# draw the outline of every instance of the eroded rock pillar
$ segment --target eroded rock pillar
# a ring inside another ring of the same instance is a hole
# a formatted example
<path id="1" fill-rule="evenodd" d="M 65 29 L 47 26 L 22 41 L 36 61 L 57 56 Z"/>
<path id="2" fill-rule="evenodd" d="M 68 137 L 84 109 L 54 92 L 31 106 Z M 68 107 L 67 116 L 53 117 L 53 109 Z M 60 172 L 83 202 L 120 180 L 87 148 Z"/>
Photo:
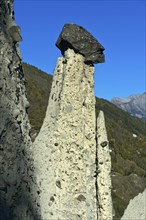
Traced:
<path id="1" fill-rule="evenodd" d="M 97 152 L 97 132 L 96 128 L 99 122 L 98 134 L 99 132 L 99 143 L 103 140 L 107 143 L 107 138 L 105 135 L 105 125 L 102 116 L 98 119 L 96 126 L 95 107 L 95 98 L 93 90 L 94 84 L 93 75 L 94 77 L 94 68 L 93 63 L 99 63 L 104 61 L 103 47 L 92 35 L 83 28 L 79 26 L 71 24 L 66 24 L 63 29 L 56 43 L 57 47 L 61 50 L 63 57 L 58 59 L 54 73 L 53 82 L 45 119 L 41 130 L 34 143 L 34 160 L 36 180 L 39 188 L 38 192 L 41 210 L 41 219 L 46 220 L 50 219 L 54 220 L 58 219 L 63 220 L 96 220 L 98 219 L 103 220 L 98 207 L 103 205 L 104 201 L 98 196 L 98 192 L 102 192 L 103 188 L 98 182 L 97 170 L 98 168 L 98 160 L 104 160 L 99 147 L 99 155 Z M 105 160 L 101 162 L 104 163 L 104 172 L 101 172 L 102 176 L 99 176 L 99 183 L 102 178 L 106 181 L 105 174 L 110 182 L 110 162 L 108 165 Z M 102 207 L 106 209 L 106 220 L 111 220 L 110 205 Z M 109 152 L 105 150 L 105 158 L 109 158 Z M 110 197 L 109 187 L 106 191 Z M 109 183 L 105 183 L 105 188 Z M 101 170 L 100 164 L 99 169 Z"/>
<path id="2" fill-rule="evenodd" d="M 105 124 L 104 114 L 101 110 L 97 119 L 97 154 L 98 162 L 97 167 L 98 167 L 97 186 L 98 204 L 99 204 L 98 209 L 98 220 L 112 220 L 112 206 L 111 187 L 111 158 L 109 150 L 109 144 L 108 140 L 107 135 Z"/>
<path id="3" fill-rule="evenodd" d="M 81 54 L 76 54 L 73 50 L 69 49 L 65 52 L 64 58 L 59 58 L 54 74 L 54 78 L 52 86 L 52 90 L 49 101 L 49 105 L 44 123 L 39 136 L 37 137 L 34 148 L 35 148 L 35 159 L 37 168 L 37 182 L 40 183 L 40 204 L 42 211 L 42 218 L 45 219 L 78 219 L 97 219 L 97 208 L 96 191 L 95 187 L 96 181 L 95 175 L 96 171 L 96 159 L 95 120 L 95 99 L 93 91 L 94 82 L 93 81 L 94 67 L 84 63 L 84 58 Z M 55 123 L 53 127 L 47 124 L 48 119 L 50 116 Z"/>

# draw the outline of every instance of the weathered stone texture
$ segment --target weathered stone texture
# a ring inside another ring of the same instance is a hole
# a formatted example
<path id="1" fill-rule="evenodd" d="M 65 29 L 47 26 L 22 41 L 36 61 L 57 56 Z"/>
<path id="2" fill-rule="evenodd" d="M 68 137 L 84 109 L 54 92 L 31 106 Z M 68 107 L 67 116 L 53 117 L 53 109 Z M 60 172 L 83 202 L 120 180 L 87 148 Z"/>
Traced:
<path id="1" fill-rule="evenodd" d="M 111 159 L 109 149 L 109 145 L 107 137 L 106 129 L 105 124 L 104 114 L 101 110 L 97 119 L 97 139 L 98 145 L 97 149 L 98 167 L 98 172 L 97 183 L 98 191 L 97 189 L 98 197 L 98 201 L 99 205 L 98 210 L 98 220 L 112 220 L 112 207 L 111 188 Z"/>
<path id="2" fill-rule="evenodd" d="M 87 66 L 84 62 L 84 58 L 81 54 L 76 54 L 73 50 L 69 49 L 65 52 L 65 57 L 58 60 L 54 75 L 51 93 L 49 101 L 49 105 L 43 126 L 40 133 L 35 141 L 34 148 L 35 163 L 37 167 L 37 182 L 41 183 L 40 188 L 41 190 L 40 197 L 42 213 L 42 217 L 44 220 L 51 219 L 68 219 L 72 220 L 83 219 L 97 219 L 97 205 L 95 184 L 96 180 L 95 176 L 96 168 L 95 162 L 96 158 L 95 124 L 95 98 L 93 92 L 93 79 L 94 67 Z"/>
<path id="3" fill-rule="evenodd" d="M 31 187 L 31 178 L 33 179 L 32 173 L 30 168 L 31 166 L 31 141 L 29 136 L 30 126 L 27 114 L 27 109 L 29 105 L 25 95 L 25 83 L 24 76 L 21 64 L 21 58 L 17 41 L 19 41 L 21 37 L 14 38 L 10 29 L 17 26 L 14 21 L 13 12 L 13 1 L 5 0 L 1 0 L 0 5 L 0 207 L 0 219 L 20 219 L 36 219 L 36 214 L 33 213 L 32 199 L 30 195 Z M 17 34 L 17 27 L 14 33 Z"/>
<path id="4" fill-rule="evenodd" d="M 93 89 L 94 83 L 93 79 L 94 71 L 93 63 L 102 62 L 104 57 L 103 52 L 104 48 L 87 32 L 82 28 L 78 26 L 74 26 L 66 27 L 70 29 L 69 34 L 72 33 L 70 27 L 73 27 L 73 38 L 77 38 L 79 42 L 83 36 L 83 41 L 74 44 L 69 40 L 60 38 L 58 46 L 63 50 L 64 57 L 58 59 L 54 75 L 51 93 L 49 100 L 49 104 L 41 130 L 32 146 L 30 136 L 30 126 L 27 113 L 29 105 L 25 93 L 25 84 L 24 75 L 21 63 L 21 57 L 19 49 L 18 42 L 21 41 L 20 28 L 15 24 L 13 14 L 13 0 L 1 0 L 0 5 L 0 219 L 3 220 L 69 220 L 104 220 L 106 215 L 108 220 L 111 220 L 110 189 L 110 160 L 108 144 L 103 116 L 101 113 L 97 121 L 98 133 L 98 147 L 97 149 L 96 130 L 95 105 L 95 99 Z M 97 159 L 99 174 L 97 177 Z M 64 40 L 70 44 L 64 45 L 63 46 Z M 64 31 L 61 36 L 66 36 Z M 79 30 L 79 35 L 75 30 Z"/>
<path id="5" fill-rule="evenodd" d="M 65 51 L 69 48 L 73 49 L 76 53 L 82 54 L 85 58 L 85 62 L 88 63 L 102 63 L 105 61 L 104 54 L 103 55 L 104 48 L 89 32 L 82 27 L 75 24 L 65 24 L 59 37 L 56 43 L 56 46 L 62 51 L 63 55 Z"/>

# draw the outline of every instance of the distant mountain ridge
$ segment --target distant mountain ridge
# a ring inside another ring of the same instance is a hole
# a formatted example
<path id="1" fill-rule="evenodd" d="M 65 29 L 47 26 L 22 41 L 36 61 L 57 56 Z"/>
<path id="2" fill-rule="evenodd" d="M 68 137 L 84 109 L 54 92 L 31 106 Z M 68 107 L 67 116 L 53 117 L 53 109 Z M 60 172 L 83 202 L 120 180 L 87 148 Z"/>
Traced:
<path id="1" fill-rule="evenodd" d="M 130 95 L 129 97 L 125 98 L 120 98 L 116 97 L 112 98 L 111 102 L 117 106 L 118 107 L 128 112 L 133 116 L 146 120 L 146 92 L 142 93 L 144 94 L 138 94 Z"/>

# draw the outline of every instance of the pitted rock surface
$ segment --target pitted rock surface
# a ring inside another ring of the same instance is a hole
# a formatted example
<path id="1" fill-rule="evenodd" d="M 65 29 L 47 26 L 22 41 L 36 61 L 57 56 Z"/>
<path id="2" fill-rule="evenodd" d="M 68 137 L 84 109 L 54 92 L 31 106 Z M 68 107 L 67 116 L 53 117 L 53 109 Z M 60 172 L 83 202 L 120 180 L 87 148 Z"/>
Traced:
<path id="1" fill-rule="evenodd" d="M 69 219 L 70 220 L 97 220 L 97 212 L 96 183 L 96 179 L 95 175 L 96 171 L 96 143 L 95 134 L 96 130 L 95 105 L 95 98 L 93 90 L 94 84 L 93 76 L 94 74 L 94 67 L 84 63 L 84 57 L 80 54 L 76 54 L 72 49 L 68 49 L 65 53 L 64 57 L 58 59 L 54 73 L 52 88 L 49 100 L 49 104 L 44 122 L 40 132 L 34 144 L 34 159 L 36 170 L 36 178 L 41 191 L 40 195 L 41 215 L 43 220 Z"/>
<path id="2" fill-rule="evenodd" d="M 24 73 L 22 68 L 18 42 L 21 41 L 20 29 L 14 21 L 13 4 L 13 0 L 1 0 L 0 3 L 0 220 L 60 220 L 98 220 L 97 212 L 98 200 L 97 195 L 103 188 L 97 190 L 97 162 L 99 158 L 102 162 L 104 156 L 109 160 L 107 152 L 108 146 L 105 146 L 106 139 L 103 129 L 99 129 L 98 134 L 104 137 L 99 139 L 99 144 L 103 148 L 98 159 L 96 145 L 96 132 L 95 99 L 93 90 L 94 84 L 93 76 L 94 74 L 94 69 L 93 65 L 88 65 L 84 62 L 97 63 L 103 61 L 103 47 L 87 32 L 83 28 L 76 26 L 71 30 L 79 29 L 85 35 L 71 35 L 80 42 L 76 43 L 77 48 L 67 48 L 63 50 L 64 57 L 58 59 L 55 71 L 51 93 L 45 119 L 40 132 L 33 144 L 33 146 L 30 138 L 30 126 L 28 118 L 27 111 L 29 104 L 26 98 Z M 104 169 L 100 169 L 103 174 L 103 178 L 109 177 L 109 173 L 105 169 L 110 170 L 110 160 L 105 163 Z M 87 40 L 81 43 L 80 36 Z M 65 44 L 62 44 L 63 49 Z"/>
<path id="3" fill-rule="evenodd" d="M 64 54 L 65 51 L 69 48 L 73 49 L 76 53 L 82 54 L 85 58 L 85 62 L 94 64 L 95 63 L 102 63 L 105 61 L 104 54 L 103 55 L 104 48 L 88 31 L 82 27 L 75 24 L 65 24 L 62 30 L 56 43 L 56 45 L 61 51 Z"/>
<path id="4" fill-rule="evenodd" d="M 101 110 L 97 119 L 97 134 L 98 144 L 97 148 L 98 162 L 97 166 L 98 166 L 97 189 L 98 187 L 98 201 L 99 205 L 98 212 L 98 220 L 112 220 L 112 207 L 111 188 L 111 158 L 109 150 L 109 146 L 106 129 L 105 124 L 104 114 Z"/>
<path id="5" fill-rule="evenodd" d="M 29 104 L 26 98 L 25 89 L 25 83 L 24 74 L 21 63 L 21 55 L 20 55 L 18 42 L 21 40 L 20 29 L 14 21 L 13 2 L 12 0 L 1 0 L 0 3 L 0 220 L 11 220 L 9 219 L 18 220 L 16 219 L 26 220 L 41 219 L 37 216 L 37 212 L 39 208 L 35 206 L 35 203 L 37 195 L 32 195 L 32 189 L 35 184 L 33 173 L 33 170 L 31 140 L 29 135 L 30 131 L 30 126 L 28 118 L 27 111 Z"/>

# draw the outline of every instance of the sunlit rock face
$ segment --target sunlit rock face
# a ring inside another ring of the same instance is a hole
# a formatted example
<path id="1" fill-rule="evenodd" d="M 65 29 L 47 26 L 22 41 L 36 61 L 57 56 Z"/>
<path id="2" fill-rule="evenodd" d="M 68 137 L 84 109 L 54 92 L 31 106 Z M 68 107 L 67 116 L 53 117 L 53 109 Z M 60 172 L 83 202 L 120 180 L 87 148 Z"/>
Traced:
<path id="1" fill-rule="evenodd" d="M 138 220 L 136 219 L 142 220 L 146 219 L 146 189 L 141 193 L 140 193 L 135 197 L 131 200 L 130 201 L 121 219 L 122 220 L 132 219 L 133 220 Z"/>
<path id="2" fill-rule="evenodd" d="M 59 58 L 58 59 L 54 73 L 52 87 L 45 119 L 41 130 L 34 143 L 34 159 L 36 170 L 36 177 L 39 188 L 39 192 L 41 212 L 41 216 L 43 220 L 51 219 L 54 220 L 58 219 L 93 220 L 98 219 L 98 210 L 100 206 L 98 199 L 98 189 L 101 185 L 97 185 L 98 173 L 98 157 L 104 157 L 103 156 L 97 153 L 97 137 L 95 109 L 94 82 L 93 78 L 94 74 L 94 68 L 93 63 L 87 64 L 85 56 L 74 49 L 70 49 L 70 44 L 66 44 L 60 36 L 57 45 L 61 45 L 61 51 L 64 56 Z M 108 202 L 104 207 L 104 215 L 106 211 L 106 216 L 112 212 L 112 204 L 109 205 L 111 197 L 111 192 L 108 185 L 110 185 L 110 168 L 111 170 L 109 151 L 105 151 L 104 156 L 109 159 L 108 163 L 105 164 L 102 175 L 107 177 L 109 182 L 108 181 L 106 192 L 109 195 L 104 195 L 104 199 L 109 198 Z M 106 142 L 105 132 L 101 128 L 99 130 L 99 134 Z M 105 128 L 104 120 L 101 120 L 99 125 Z M 70 34 L 67 30 L 66 34 Z M 80 38 L 80 42 L 82 45 L 82 41 Z"/>
<path id="3" fill-rule="evenodd" d="M 94 68 L 93 63 L 104 62 L 103 47 L 86 31 L 82 27 L 74 26 L 73 30 L 77 29 L 79 32 L 74 31 L 74 38 L 79 35 L 78 39 L 84 48 L 79 48 L 77 42 L 73 47 L 73 42 L 69 41 L 72 47 L 66 47 L 66 41 L 63 46 L 64 40 L 60 40 L 61 50 L 64 56 L 58 59 L 55 70 L 49 104 L 41 131 L 32 145 L 30 137 L 30 126 L 27 113 L 29 105 L 25 95 L 25 85 L 24 74 L 21 63 L 21 57 L 19 49 L 18 42 L 22 40 L 20 33 L 20 28 L 14 23 L 13 1 L 5 0 L 1 0 L 0 5 L 0 169 L 0 220 L 57 220 L 98 220 L 98 207 L 100 207 L 98 196 L 98 172 L 97 135 L 95 109 L 95 98 L 93 90 L 94 84 Z M 71 33 L 70 28 L 67 33 Z M 104 135 L 101 130 L 101 136 Z M 82 31 L 82 35 L 78 33 Z"/>
<path id="4" fill-rule="evenodd" d="M 98 143 L 97 147 L 98 163 L 97 165 L 98 169 L 98 175 L 97 179 L 98 193 L 97 191 L 98 197 L 98 201 L 99 205 L 98 212 L 98 220 L 112 220 L 113 215 L 112 210 L 112 205 L 111 190 L 112 186 L 111 181 L 111 159 L 109 145 L 106 129 L 105 123 L 104 114 L 101 110 L 97 119 L 97 137 Z"/>
<path id="5" fill-rule="evenodd" d="M 42 219 L 89 219 L 96 220 L 97 218 L 96 178 L 96 128 L 95 105 L 95 99 L 93 91 L 94 81 L 93 82 L 94 67 L 88 65 L 84 63 L 84 56 L 77 54 L 71 49 L 67 49 L 63 58 L 59 58 L 55 69 L 51 93 L 50 95 L 49 104 L 44 123 L 40 133 L 37 138 L 34 146 L 35 156 L 35 160 L 37 168 L 37 180 L 38 184 L 41 183 L 40 187 L 41 191 L 40 197 L 42 213 Z M 47 204 L 51 204 L 48 207 Z"/>

